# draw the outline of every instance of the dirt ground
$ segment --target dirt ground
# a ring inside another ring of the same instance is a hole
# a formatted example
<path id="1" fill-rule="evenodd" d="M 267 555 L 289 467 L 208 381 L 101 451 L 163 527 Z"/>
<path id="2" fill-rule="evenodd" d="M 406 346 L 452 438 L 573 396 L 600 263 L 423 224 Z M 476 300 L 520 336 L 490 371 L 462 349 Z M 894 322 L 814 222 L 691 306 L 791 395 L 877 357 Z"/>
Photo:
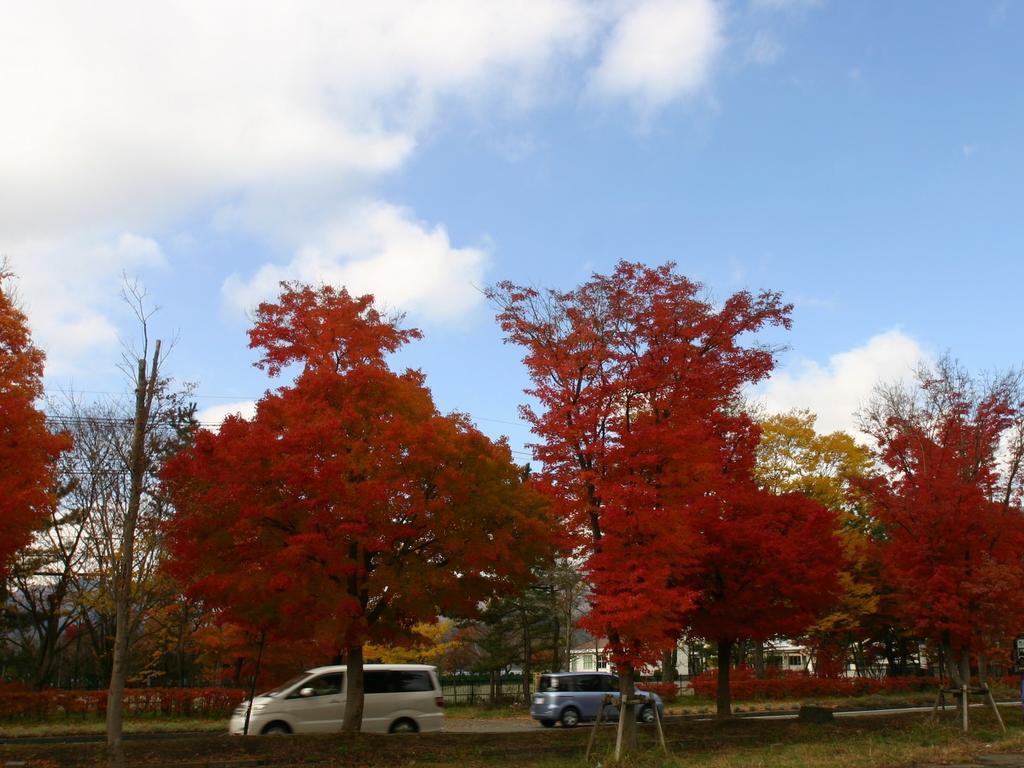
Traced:
<path id="1" fill-rule="evenodd" d="M 427 764 L 434 766 L 552 765 L 561 761 L 568 765 L 581 764 L 592 728 L 548 729 L 532 727 L 507 733 L 452 732 L 403 736 L 357 735 L 349 738 L 336 735 L 246 738 L 223 735 L 195 736 L 173 739 L 143 739 L 125 742 L 128 765 L 193 768 L 248 768 L 252 766 L 392 766 Z M 673 752 L 717 752 L 734 746 L 746 748 L 762 744 L 840 739 L 847 735 L 884 732 L 905 727 L 906 719 L 872 718 L 814 726 L 793 721 L 760 721 L 739 719 L 727 723 L 686 721 L 666 722 L 666 735 Z M 102 743 L 74 744 L 0 744 L 0 766 L 34 768 L 93 766 L 105 763 L 105 749 Z M 614 728 L 601 728 L 596 735 L 597 750 L 608 750 L 614 738 Z M 652 725 L 640 728 L 641 747 L 654 748 L 656 732 Z"/>
<path id="2" fill-rule="evenodd" d="M 127 765 L 160 768 L 248 768 L 257 766 L 359 768 L 426 765 L 432 768 L 481 768 L 485 766 L 514 766 L 518 768 L 581 767 L 592 727 L 548 729 L 514 720 L 507 732 L 481 732 L 484 722 L 457 732 L 395 736 L 356 735 L 348 738 L 337 735 L 241 738 L 221 734 L 137 739 L 126 742 Z M 666 721 L 665 730 L 670 749 L 680 760 L 664 761 L 655 756 L 656 734 L 655 726 L 640 726 L 639 743 L 650 755 L 634 765 L 781 765 L 908 766 L 915 762 L 908 752 L 891 752 L 888 759 L 863 761 L 861 753 L 866 744 L 870 749 L 905 748 L 928 743 L 962 744 L 958 751 L 942 753 L 934 764 L 1024 768 L 1019 724 L 1001 749 L 1015 750 L 1020 754 L 1000 754 L 999 739 L 992 727 L 979 717 L 980 732 L 966 742 L 950 724 L 940 731 L 928 730 L 922 716 L 900 715 L 862 718 L 842 718 L 822 725 L 791 720 L 761 720 L 738 718 L 724 723 L 680 718 Z M 107 765 L 103 742 L 30 744 L 22 741 L 0 745 L 0 768 L 72 768 Z M 593 765 L 607 755 L 615 739 L 613 726 L 596 731 Z M 856 755 L 853 760 L 831 760 L 840 744 Z M 782 761 L 766 758 L 783 747 L 798 750 Z M 825 764 L 818 757 L 804 762 L 793 754 L 812 755 L 827 751 Z M 918 759 L 916 768 L 925 768 L 929 760 Z"/>

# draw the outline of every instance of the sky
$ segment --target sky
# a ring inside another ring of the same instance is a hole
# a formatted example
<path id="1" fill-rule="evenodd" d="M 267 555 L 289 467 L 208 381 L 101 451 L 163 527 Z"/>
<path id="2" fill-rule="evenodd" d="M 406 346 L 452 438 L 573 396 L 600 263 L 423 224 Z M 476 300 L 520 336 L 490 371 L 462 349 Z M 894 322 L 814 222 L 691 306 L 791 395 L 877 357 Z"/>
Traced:
<path id="1" fill-rule="evenodd" d="M 487 434 L 508 436 L 520 459 L 531 437 L 516 413 L 528 382 L 519 349 L 505 344 L 481 289 L 502 279 L 567 290 L 624 258 L 658 265 L 670 260 L 720 301 L 737 290 L 779 289 L 795 306 L 792 331 L 763 338 L 787 346 L 771 379 L 752 392 L 772 412 L 803 406 L 819 414 L 819 429 L 849 429 L 875 383 L 906 377 L 916 364 L 949 352 L 973 371 L 1000 370 L 1022 363 L 1020 295 L 1024 270 L 1024 1 L 671 0 L 518 0 L 123 2 L 0 2 L 0 244 L 37 343 L 47 352 L 46 390 L 107 399 L 131 389 L 118 367 L 123 349 L 137 344 L 139 327 L 119 295 L 123 276 L 140 281 L 151 307 L 150 334 L 175 341 L 164 370 L 179 382 L 193 382 L 203 423 L 215 424 L 229 411 L 247 412 L 272 382 L 253 367 L 246 334 L 253 306 L 275 296 L 281 279 L 331 283 L 374 296 L 426 335 L 398 355 L 395 365 L 422 368 L 440 409 L 467 411 Z"/>

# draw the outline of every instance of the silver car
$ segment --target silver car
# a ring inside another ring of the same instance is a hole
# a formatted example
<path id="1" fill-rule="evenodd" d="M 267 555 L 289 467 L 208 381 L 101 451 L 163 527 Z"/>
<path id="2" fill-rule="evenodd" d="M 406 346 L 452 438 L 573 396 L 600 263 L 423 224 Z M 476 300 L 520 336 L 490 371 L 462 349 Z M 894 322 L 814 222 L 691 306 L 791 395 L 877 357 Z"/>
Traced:
<path id="1" fill-rule="evenodd" d="M 619 677 L 608 673 L 592 672 L 569 672 L 541 674 L 538 687 L 531 700 L 531 715 L 545 727 L 551 727 L 558 721 L 565 727 L 575 727 L 580 721 L 595 721 L 605 696 L 610 694 L 617 700 L 619 693 Z M 653 722 L 656 716 L 663 716 L 664 710 L 662 700 L 658 695 L 635 688 L 635 695 L 648 700 L 637 707 L 637 719 L 642 722 Z M 618 706 L 606 704 L 602 719 L 618 720 Z"/>
<path id="2" fill-rule="evenodd" d="M 434 667 L 425 665 L 367 664 L 364 668 L 364 704 L 362 726 L 363 732 L 380 733 L 426 732 L 442 730 L 444 698 Z M 270 691 L 254 698 L 247 733 L 263 735 L 297 733 L 336 732 L 341 730 L 345 708 L 347 674 L 345 665 L 311 669 Z M 231 734 L 242 734 L 245 729 L 245 718 L 249 702 L 243 701 L 230 721 L 229 730 Z"/>

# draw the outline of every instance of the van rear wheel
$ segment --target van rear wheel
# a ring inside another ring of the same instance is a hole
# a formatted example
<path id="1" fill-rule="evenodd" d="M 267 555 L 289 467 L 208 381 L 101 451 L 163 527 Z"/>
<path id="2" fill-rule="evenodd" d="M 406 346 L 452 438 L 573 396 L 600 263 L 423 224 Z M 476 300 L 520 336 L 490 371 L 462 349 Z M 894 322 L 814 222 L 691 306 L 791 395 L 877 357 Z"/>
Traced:
<path id="1" fill-rule="evenodd" d="M 580 720 L 580 715 L 579 711 L 572 707 L 569 707 L 564 710 L 561 716 L 561 722 L 563 727 L 570 728 L 576 727 Z"/>
<path id="2" fill-rule="evenodd" d="M 389 729 L 389 733 L 395 734 L 406 733 L 417 733 L 419 729 L 417 725 L 413 720 L 407 718 L 403 718 L 394 722 Z"/>
<path id="3" fill-rule="evenodd" d="M 291 733 L 291 729 L 286 723 L 280 722 L 272 722 L 265 727 L 262 731 L 262 735 L 287 735 Z"/>

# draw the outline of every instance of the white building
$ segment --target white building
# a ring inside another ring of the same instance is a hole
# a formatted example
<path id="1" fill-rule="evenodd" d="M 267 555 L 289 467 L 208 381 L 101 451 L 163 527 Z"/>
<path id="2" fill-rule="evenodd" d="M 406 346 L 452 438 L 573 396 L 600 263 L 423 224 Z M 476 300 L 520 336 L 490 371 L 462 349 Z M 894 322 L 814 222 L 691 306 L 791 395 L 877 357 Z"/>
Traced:
<path id="1" fill-rule="evenodd" d="M 606 649 L 607 639 L 596 637 L 593 641 L 570 649 L 569 671 L 611 671 L 611 666 L 608 660 Z M 678 680 L 687 680 L 690 674 L 689 663 L 689 650 L 686 644 L 680 640 L 677 646 L 677 658 L 676 671 Z M 648 666 L 640 671 L 640 675 L 646 677 L 652 676 L 660 670 L 658 666 Z"/>

